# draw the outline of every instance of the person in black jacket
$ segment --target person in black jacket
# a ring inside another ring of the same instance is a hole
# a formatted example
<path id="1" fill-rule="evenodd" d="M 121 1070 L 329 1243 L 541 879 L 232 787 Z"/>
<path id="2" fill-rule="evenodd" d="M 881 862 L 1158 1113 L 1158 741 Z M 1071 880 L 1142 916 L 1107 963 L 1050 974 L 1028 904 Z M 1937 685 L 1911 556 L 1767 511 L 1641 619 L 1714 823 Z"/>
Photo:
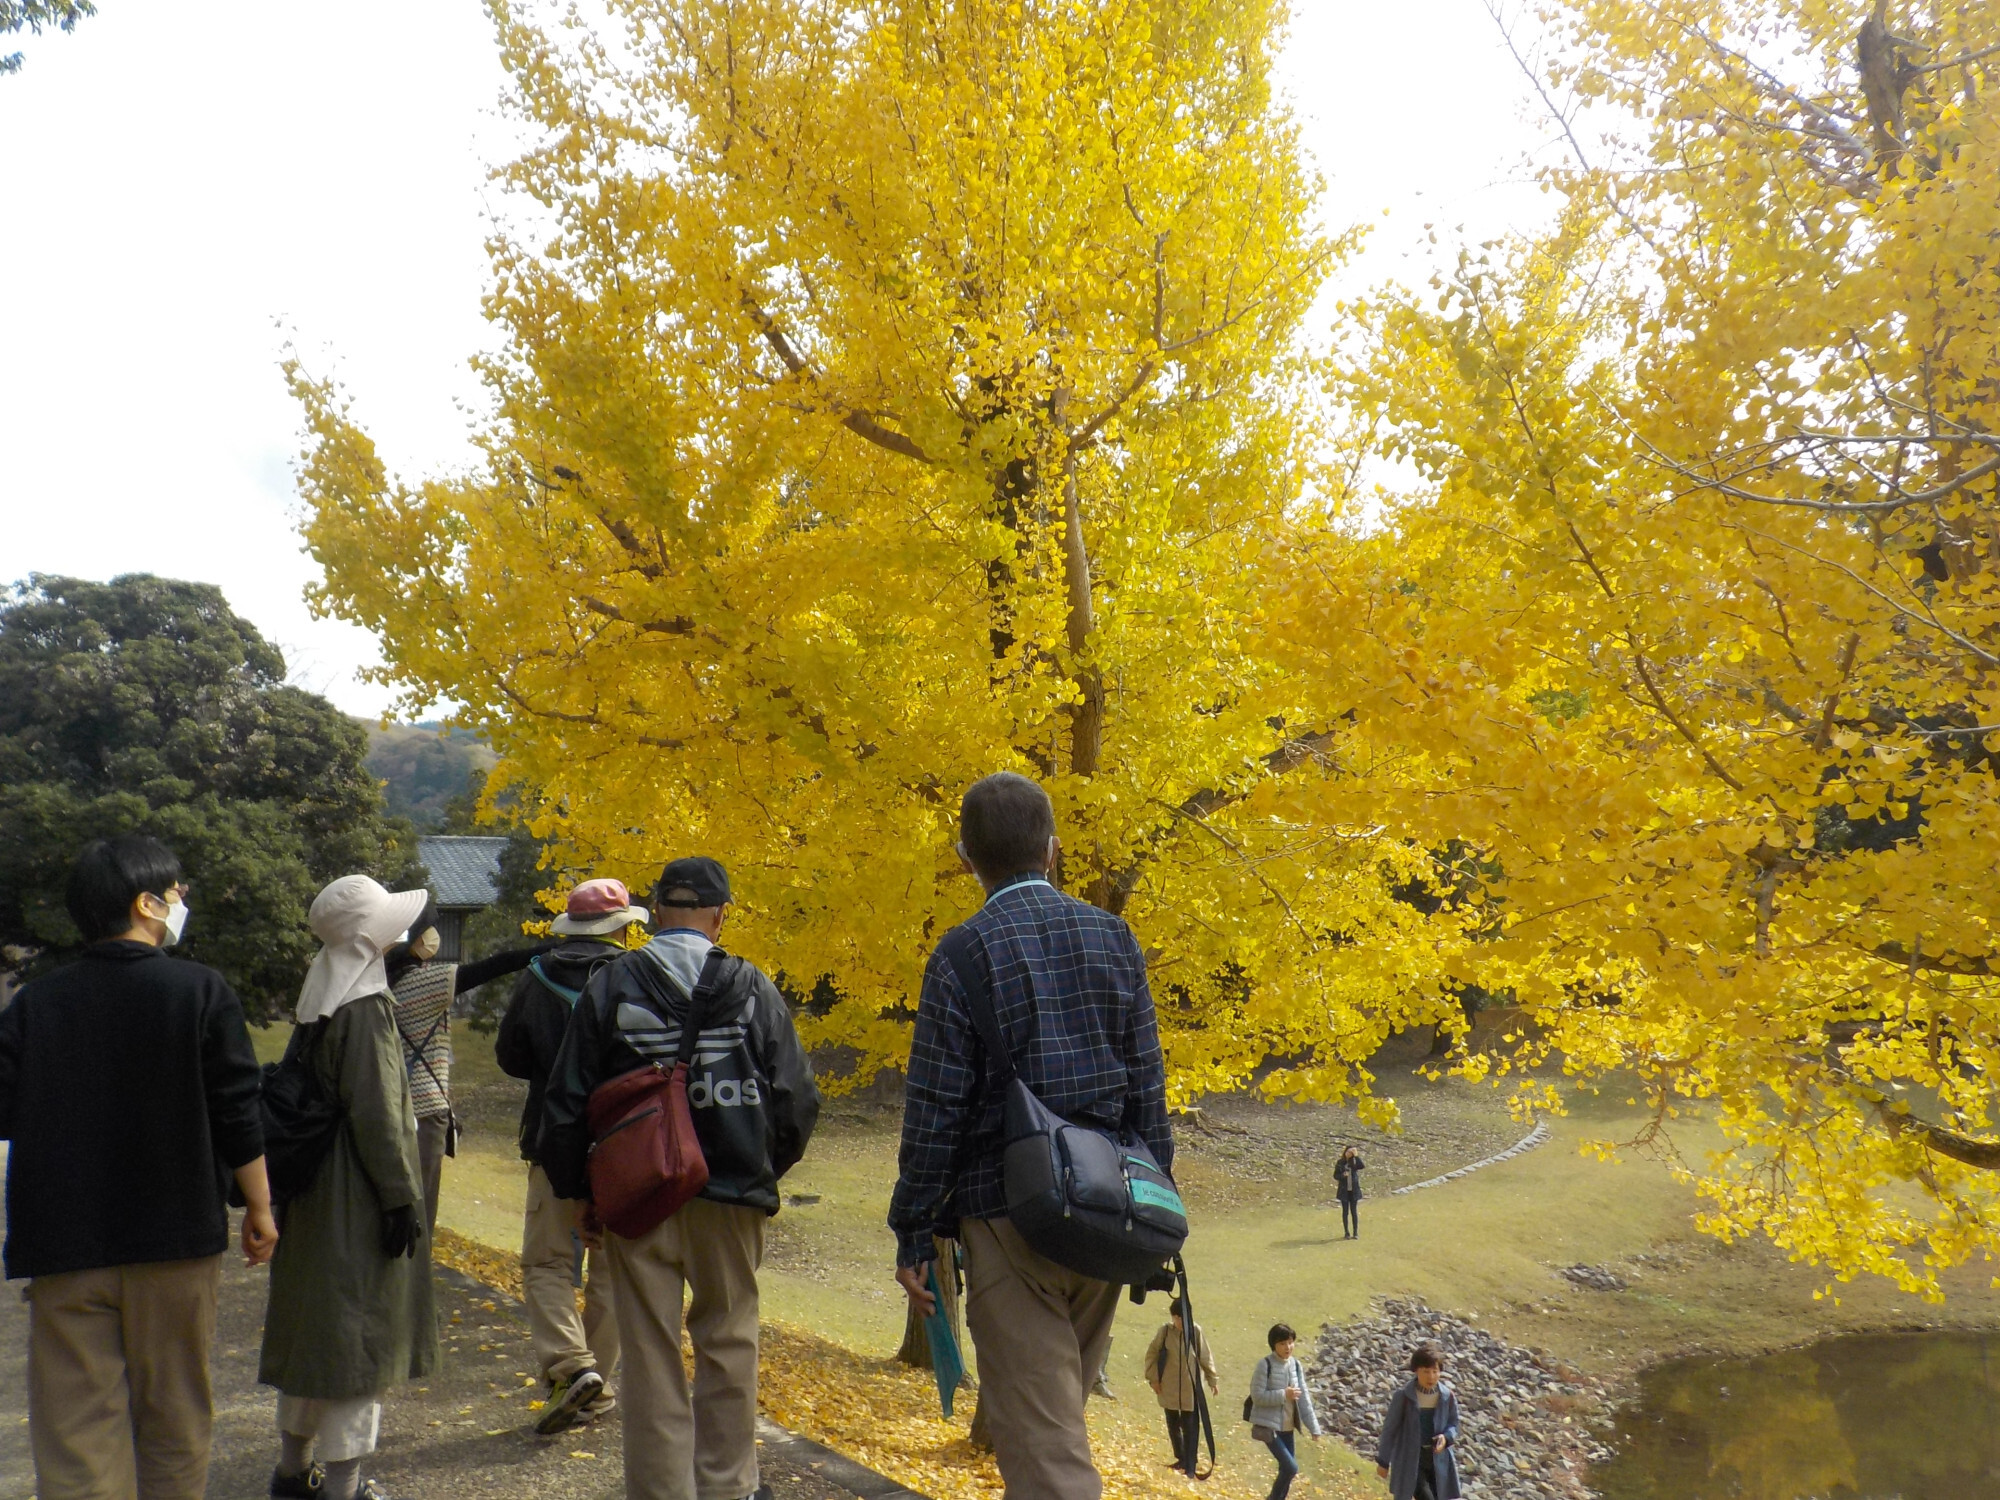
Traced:
<path id="1" fill-rule="evenodd" d="M 538 1160 L 544 1096 L 573 1009 L 594 972 L 622 952 L 625 932 L 650 915 L 632 902 L 622 881 L 596 878 L 576 886 L 552 929 L 562 942 L 534 958 L 516 984 L 496 1037 L 496 1059 L 504 1072 L 529 1084 L 519 1131 L 520 1153 L 529 1166 L 522 1249 L 523 1295 L 536 1354 L 551 1393 L 535 1430 L 546 1437 L 565 1430 L 582 1418 L 596 1419 L 616 1403 L 608 1385 L 619 1360 L 619 1344 L 603 1252 L 590 1250 L 584 1277 L 585 1254 L 568 1208 L 555 1195 Z M 585 1305 L 579 1318 L 573 1290 L 582 1279 Z"/>
<path id="2" fill-rule="evenodd" d="M 624 1452 L 627 1500 L 751 1497 L 760 1489 L 756 1449 L 758 1285 L 765 1219 L 779 1210 L 777 1181 L 802 1157 L 818 1115 L 819 1095 L 784 996 L 754 965 L 716 950 L 730 896 L 726 871 L 712 858 L 684 858 L 667 864 L 654 893 L 655 938 L 598 969 L 575 1006 L 544 1098 L 540 1156 L 554 1193 L 572 1201 L 589 1197 L 587 1101 L 599 1085 L 677 1055 L 693 995 L 711 963 L 713 994 L 699 1018 L 687 1097 L 709 1173 L 707 1189 L 650 1232 L 634 1240 L 603 1232 L 623 1355 Z M 691 1402 L 680 1354 L 683 1288 L 692 1292 L 685 1320 L 694 1345 L 696 1376 Z"/>
<path id="3" fill-rule="evenodd" d="M 6 1276 L 31 1278 L 28 1376 L 31 1442 L 41 1500 L 139 1494 L 150 1500 L 202 1500 L 213 1428 L 209 1370 L 222 1256 L 228 1244 L 226 1191 L 232 1174 L 247 1203 L 239 1244 L 250 1265 L 268 1262 L 277 1243 L 264 1162 L 259 1070 L 238 999 L 218 972 L 165 955 L 184 929 L 189 908 L 178 859 L 154 838 L 128 836 L 86 847 L 70 874 L 65 904 L 89 945 L 79 960 L 28 984 L 0 1016 L 0 1138 L 8 1139 Z"/>
<path id="4" fill-rule="evenodd" d="M 1358 1238 L 1358 1205 L 1362 1197 L 1360 1177 L 1366 1166 L 1356 1146 L 1350 1144 L 1344 1148 L 1337 1162 L 1335 1172 L 1337 1195 L 1342 1214 L 1344 1238 Z"/>

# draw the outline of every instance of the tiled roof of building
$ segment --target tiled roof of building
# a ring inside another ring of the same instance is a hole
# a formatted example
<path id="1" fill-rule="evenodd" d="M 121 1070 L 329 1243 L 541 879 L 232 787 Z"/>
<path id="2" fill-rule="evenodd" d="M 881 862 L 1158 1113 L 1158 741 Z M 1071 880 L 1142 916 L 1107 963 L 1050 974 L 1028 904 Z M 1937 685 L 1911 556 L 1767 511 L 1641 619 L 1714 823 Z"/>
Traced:
<path id="1" fill-rule="evenodd" d="M 509 840 L 499 837 L 435 836 L 418 838 L 418 855 L 430 873 L 430 884 L 440 908 L 472 908 L 489 906 L 496 900 L 500 857 Z"/>

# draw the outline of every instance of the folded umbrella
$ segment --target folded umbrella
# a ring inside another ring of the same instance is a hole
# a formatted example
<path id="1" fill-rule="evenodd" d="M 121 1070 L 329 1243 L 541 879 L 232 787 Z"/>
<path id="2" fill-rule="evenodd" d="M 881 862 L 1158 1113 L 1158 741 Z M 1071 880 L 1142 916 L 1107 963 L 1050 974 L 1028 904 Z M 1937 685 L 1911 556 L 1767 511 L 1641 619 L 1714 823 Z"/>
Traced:
<path id="1" fill-rule="evenodd" d="M 923 1319 L 943 1413 L 947 1419 L 952 1415 L 954 1393 L 965 1381 L 965 1369 L 953 1328 L 947 1313 L 937 1275 L 937 1260 L 927 1262 L 929 1289 L 933 1297 L 933 1311 Z"/>

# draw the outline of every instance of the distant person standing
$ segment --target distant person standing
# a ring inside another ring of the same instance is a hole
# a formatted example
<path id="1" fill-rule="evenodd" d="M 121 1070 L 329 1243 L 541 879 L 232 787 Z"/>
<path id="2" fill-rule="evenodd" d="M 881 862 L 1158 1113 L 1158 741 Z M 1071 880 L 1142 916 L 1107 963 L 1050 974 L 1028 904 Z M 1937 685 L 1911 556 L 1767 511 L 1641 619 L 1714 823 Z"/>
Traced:
<path id="1" fill-rule="evenodd" d="M 591 977 L 577 1001 L 544 1097 L 540 1157 L 552 1189 L 581 1219 L 590 1199 L 588 1100 L 602 1084 L 678 1057 L 685 1028 L 695 1029 L 687 1101 L 709 1176 L 704 1191 L 635 1239 L 603 1231 L 622 1351 L 625 1488 L 628 1500 L 745 1500 L 770 1493 L 760 1486 L 756 1432 L 759 1330 L 759 1272 L 767 1219 L 779 1211 L 778 1180 L 804 1156 L 821 1103 L 788 1003 L 772 981 L 754 965 L 718 947 L 731 897 L 727 873 L 714 859 L 690 856 L 667 864 L 654 891 L 655 935 L 645 947 L 616 956 Z M 690 1393 L 683 1357 L 683 1328 L 694 1347 L 694 1382 Z"/>
<path id="2" fill-rule="evenodd" d="M 1409 1366 L 1413 1376 L 1389 1398 L 1376 1453 L 1378 1477 L 1388 1481 L 1393 1500 L 1459 1500 L 1461 1491 L 1454 1457 L 1460 1418 L 1454 1393 L 1441 1380 L 1443 1357 L 1435 1347 L 1425 1342 L 1413 1352 Z"/>
<path id="3" fill-rule="evenodd" d="M 426 1233 L 434 1239 L 444 1158 L 455 1156 L 460 1127 L 451 1105 L 450 1082 L 451 1050 L 449 1028 L 451 1003 L 459 994 L 523 969 L 546 945 L 506 950 L 477 963 L 433 962 L 441 946 L 435 897 L 426 892 L 426 902 L 403 941 L 394 944 L 383 956 L 396 1026 L 403 1048 L 417 1122 L 418 1153 L 424 1189 Z"/>
<path id="4" fill-rule="evenodd" d="M 166 956 L 188 921 L 187 888 L 176 856 L 152 837 L 127 836 L 87 846 L 70 872 L 65 905 L 88 945 L 79 960 L 25 985 L 0 1017 L 0 1137 L 8 1141 L 6 1276 L 29 1280 L 29 1433 L 40 1500 L 201 1500 L 206 1488 L 213 1420 L 209 1361 L 216 1325 L 221 1259 L 229 1240 L 225 1190 L 232 1174 L 247 1203 L 239 1244 L 250 1265 L 269 1261 L 277 1241 L 265 1170 L 259 1070 L 238 999 L 215 970 Z"/>
<path id="5" fill-rule="evenodd" d="M 545 1096 L 570 1017 L 594 973 L 624 951 L 621 940 L 632 925 L 650 920 L 648 911 L 632 903 L 622 881 L 596 878 L 577 885 L 552 928 L 560 944 L 533 959 L 517 983 L 496 1037 L 496 1059 L 503 1072 L 528 1084 L 519 1130 L 519 1150 L 529 1169 L 522 1247 L 523 1295 L 536 1354 L 550 1395 L 535 1430 L 546 1437 L 609 1412 L 616 1403 L 608 1384 L 618 1365 L 620 1344 L 603 1249 L 584 1251 L 572 1206 L 557 1198 L 540 1160 Z M 585 1304 L 579 1318 L 574 1291 L 581 1279 Z"/>
<path id="6" fill-rule="evenodd" d="M 1195 1379 L 1205 1380 L 1211 1395 L 1219 1393 L 1219 1379 L 1206 1335 L 1198 1325 L 1186 1325 L 1184 1302 L 1177 1296 L 1171 1306 L 1169 1320 L 1156 1334 L 1144 1357 L 1145 1375 L 1161 1405 L 1176 1462 L 1175 1466 L 1192 1475 L 1194 1445 L 1198 1441 Z M 1196 1356 L 1191 1364 L 1187 1350 L 1191 1340 Z"/>
<path id="7" fill-rule="evenodd" d="M 316 1076 L 322 1096 L 337 1102 L 344 1119 L 307 1188 L 283 1205 L 284 1238 L 273 1261 L 258 1380 L 277 1389 L 280 1456 L 268 1493 L 289 1500 L 380 1500 L 380 1489 L 360 1476 L 361 1464 L 377 1447 L 382 1399 L 393 1386 L 435 1370 L 439 1349 L 429 1255 L 424 1253 L 423 1188 L 409 1081 L 382 956 L 418 918 L 428 897 L 420 890 L 391 894 L 367 876 L 349 875 L 329 884 L 308 912 L 311 929 L 323 944 L 303 983 L 290 1050 Z"/>
<path id="8" fill-rule="evenodd" d="M 1344 1148 L 1336 1164 L 1335 1173 L 1337 1195 L 1341 1209 L 1344 1237 L 1349 1239 L 1358 1238 L 1358 1206 L 1362 1196 L 1360 1180 L 1366 1165 L 1356 1147 L 1350 1144 Z"/>
<path id="9" fill-rule="evenodd" d="M 1267 1339 L 1271 1352 L 1254 1367 L 1250 1396 L 1253 1440 L 1264 1443 L 1279 1467 L 1267 1500 L 1284 1500 L 1299 1471 L 1295 1445 L 1297 1432 L 1303 1430 L 1317 1442 L 1322 1433 L 1300 1362 L 1295 1356 L 1296 1331 L 1281 1322 L 1268 1330 Z"/>

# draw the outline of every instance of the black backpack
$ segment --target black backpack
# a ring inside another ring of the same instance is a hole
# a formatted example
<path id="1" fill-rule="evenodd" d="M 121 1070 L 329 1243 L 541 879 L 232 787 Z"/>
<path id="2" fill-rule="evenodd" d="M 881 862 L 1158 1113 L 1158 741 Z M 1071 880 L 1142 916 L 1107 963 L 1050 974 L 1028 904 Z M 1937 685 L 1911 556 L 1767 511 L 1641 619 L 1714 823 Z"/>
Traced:
<path id="1" fill-rule="evenodd" d="M 267 1172 L 273 1204 L 282 1204 L 302 1195 L 311 1187 L 334 1142 L 344 1117 L 343 1106 L 323 1090 L 313 1059 L 328 1024 L 323 1020 L 296 1027 L 281 1061 L 264 1066 L 261 1099 Z"/>
<path id="2" fill-rule="evenodd" d="M 940 951 L 953 968 L 1004 1094 L 1003 1180 L 1009 1221 L 1033 1250 L 1077 1273 L 1116 1284 L 1143 1285 L 1179 1253 L 1189 1231 L 1185 1208 L 1172 1180 L 1135 1133 L 1115 1141 L 1098 1130 L 1070 1123 L 1049 1110 L 1019 1078 L 993 1009 L 989 966 L 974 957 L 971 929 L 961 925 L 946 936 Z"/>

